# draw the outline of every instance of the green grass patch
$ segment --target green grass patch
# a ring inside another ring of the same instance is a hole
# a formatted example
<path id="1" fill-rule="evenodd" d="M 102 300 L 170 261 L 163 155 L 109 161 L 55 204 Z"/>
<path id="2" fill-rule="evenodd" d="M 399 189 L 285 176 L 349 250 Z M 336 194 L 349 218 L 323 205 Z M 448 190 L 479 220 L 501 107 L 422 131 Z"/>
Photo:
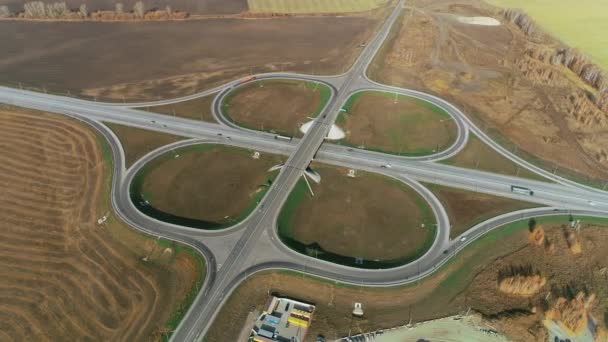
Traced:
<path id="1" fill-rule="evenodd" d="M 182 301 L 177 306 L 172 313 L 169 319 L 165 324 L 165 330 L 169 332 L 168 334 L 162 334 L 162 341 L 169 341 L 172 334 L 179 324 L 189 309 L 198 294 L 198 293 L 203 286 L 206 275 L 206 263 L 203 257 L 193 249 L 187 246 L 170 242 L 170 244 L 175 251 L 175 254 L 182 252 L 186 253 L 195 260 L 197 272 L 196 282 L 192 286 Z M 164 240 L 158 240 L 159 244 Z"/>
<path id="2" fill-rule="evenodd" d="M 97 140 L 102 152 L 102 156 L 105 163 L 108 165 L 109 169 L 112 170 L 114 161 L 113 160 L 113 153 L 111 148 L 104 136 L 99 133 L 96 132 L 95 136 L 96 136 Z M 111 171 L 109 172 L 112 173 Z"/>
<path id="3" fill-rule="evenodd" d="M 308 89 L 315 91 L 319 91 L 321 97 L 320 102 L 315 112 L 311 113 L 311 117 L 317 117 L 323 110 L 331 97 L 331 92 L 330 88 L 324 85 L 318 83 L 312 82 L 306 82 L 305 84 Z"/>
<path id="4" fill-rule="evenodd" d="M 542 28 L 570 46 L 577 47 L 591 55 L 593 60 L 604 68 L 608 70 L 608 34 L 608 22 L 606 13 L 608 13 L 608 2 L 599 0 L 580 0 L 575 3 L 567 0 L 489 0 L 489 3 L 503 7 L 520 8 L 527 12 Z"/>

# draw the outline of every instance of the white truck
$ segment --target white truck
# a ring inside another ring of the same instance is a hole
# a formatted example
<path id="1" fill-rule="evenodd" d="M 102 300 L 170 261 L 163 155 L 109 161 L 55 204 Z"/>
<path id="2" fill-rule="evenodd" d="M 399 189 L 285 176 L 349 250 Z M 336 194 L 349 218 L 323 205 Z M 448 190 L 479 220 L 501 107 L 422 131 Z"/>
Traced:
<path id="1" fill-rule="evenodd" d="M 285 136 L 281 135 L 275 135 L 275 139 L 277 140 L 292 141 L 292 137 Z"/>
<path id="2" fill-rule="evenodd" d="M 519 186 L 511 185 L 511 192 L 514 193 L 530 196 L 533 196 L 534 194 L 534 193 L 531 189 L 524 187 Z"/>

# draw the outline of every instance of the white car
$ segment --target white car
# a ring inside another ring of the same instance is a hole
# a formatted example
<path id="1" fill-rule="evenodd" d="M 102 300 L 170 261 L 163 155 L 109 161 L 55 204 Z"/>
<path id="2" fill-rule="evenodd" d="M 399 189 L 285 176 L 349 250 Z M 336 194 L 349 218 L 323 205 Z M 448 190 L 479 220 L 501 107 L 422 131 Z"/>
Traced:
<path id="1" fill-rule="evenodd" d="M 385 168 L 389 169 L 393 167 L 389 164 L 384 164 L 380 166 L 382 167 L 380 168 Z"/>
<path id="2" fill-rule="evenodd" d="M 463 242 L 467 240 L 467 236 L 462 236 L 460 239 L 461 242 Z"/>

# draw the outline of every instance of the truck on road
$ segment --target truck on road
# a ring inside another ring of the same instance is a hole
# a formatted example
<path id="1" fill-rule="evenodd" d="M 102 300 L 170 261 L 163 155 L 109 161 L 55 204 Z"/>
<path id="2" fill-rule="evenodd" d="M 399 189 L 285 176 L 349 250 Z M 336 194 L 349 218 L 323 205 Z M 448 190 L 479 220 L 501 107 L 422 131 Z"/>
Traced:
<path id="1" fill-rule="evenodd" d="M 285 136 L 281 135 L 275 135 L 275 140 L 281 140 L 288 141 L 292 141 L 292 137 Z"/>
<path id="2" fill-rule="evenodd" d="M 531 196 L 535 195 L 534 194 L 534 193 L 531 189 L 524 187 L 519 186 L 511 185 L 511 192 L 514 193 Z"/>

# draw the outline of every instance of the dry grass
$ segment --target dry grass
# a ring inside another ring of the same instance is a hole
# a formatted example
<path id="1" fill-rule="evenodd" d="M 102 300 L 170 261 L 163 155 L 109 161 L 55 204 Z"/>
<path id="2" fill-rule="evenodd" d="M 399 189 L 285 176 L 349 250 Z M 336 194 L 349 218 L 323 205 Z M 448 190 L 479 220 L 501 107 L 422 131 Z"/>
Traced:
<path id="1" fill-rule="evenodd" d="M 407 10 L 372 67 L 371 76 L 378 81 L 424 91 L 437 95 L 456 105 L 497 141 L 516 153 L 551 172 L 583 182 L 590 182 L 599 187 L 608 177 L 607 141 L 608 117 L 587 97 L 588 87 L 569 69 L 552 65 L 542 58 L 543 51 L 552 51 L 559 43 L 547 37 L 530 38 L 513 24 L 489 27 L 459 23 L 446 13 L 464 16 L 497 16 L 497 9 L 481 2 L 470 0 L 415 0 L 408 3 L 412 10 Z"/>
<path id="2" fill-rule="evenodd" d="M 423 253 L 435 236 L 433 214 L 422 198 L 414 191 L 398 181 L 372 174 L 359 172 L 356 178 L 347 177 L 348 170 L 318 165 L 314 168 L 322 175 L 320 185 L 312 184 L 313 198 L 305 186 L 298 187 L 290 197 L 283 211 L 290 214 L 282 214 L 279 223 L 280 233 L 306 245 L 318 245 L 322 250 L 342 256 L 359 257 L 365 260 L 390 261 L 410 259 Z"/>
<path id="3" fill-rule="evenodd" d="M 162 133 L 126 126 L 115 124 L 105 123 L 118 137 L 124 150 L 126 167 L 130 166 L 146 154 L 160 147 L 185 139 L 185 138 L 173 135 Z"/>
<path id="4" fill-rule="evenodd" d="M 406 155 L 427 155 L 445 149 L 453 144 L 457 137 L 457 128 L 451 117 L 443 110 L 431 104 L 411 97 L 379 92 L 365 92 L 354 95 L 347 103 L 345 108 L 348 112 L 342 113 L 338 122 L 344 129 L 346 133 L 345 143 L 354 146 L 361 146 L 368 149 Z"/>
<path id="5" fill-rule="evenodd" d="M 544 177 L 538 175 L 526 169 L 524 169 L 498 153 L 479 139 L 476 135 L 471 134 L 465 148 L 455 156 L 446 160 L 442 161 L 442 163 L 455 166 L 501 174 L 505 175 L 514 176 L 536 180 L 547 181 Z"/>
<path id="6" fill-rule="evenodd" d="M 247 0 L 250 12 L 259 13 L 337 13 L 360 12 L 371 10 L 387 4 L 388 0 L 325 0 L 321 1 L 315 0 Z"/>
<path id="7" fill-rule="evenodd" d="M 533 247 L 528 244 L 526 222 L 516 225 L 511 225 L 488 235 L 470 246 L 436 274 L 413 285 L 386 289 L 342 286 L 330 281 L 316 279 L 289 272 L 268 272 L 255 275 L 239 286 L 223 307 L 206 337 L 207 342 L 234 341 L 248 313 L 255 307 L 262 308 L 269 292 L 292 297 L 316 304 L 315 316 L 308 337 L 312 341 L 320 333 L 331 339 L 363 331 L 370 331 L 407 324 L 410 320 L 414 323 L 430 319 L 466 312 L 469 308 L 487 313 L 505 313 L 495 316 L 492 325 L 498 328 L 514 341 L 547 341 L 537 320 L 543 315 L 513 315 L 509 309 L 529 309 L 531 304 L 528 298 L 506 296 L 498 291 L 498 270 L 513 263 L 520 265 L 530 262 L 544 273 L 555 275 L 554 280 L 548 280 L 562 290 L 569 284 L 593 286 L 602 296 L 593 313 L 599 320 L 608 308 L 605 277 L 600 271 L 606 264 L 607 249 L 601 247 L 608 236 L 607 225 L 587 225 L 583 230 L 584 250 L 589 252 L 582 257 L 572 257 L 562 236 L 561 223 L 552 223 L 544 223 L 555 241 L 559 240 L 560 256 L 553 258 L 546 256 L 542 247 Z M 362 302 L 366 314 L 362 319 L 351 316 L 354 302 Z M 544 297 L 547 292 L 541 292 L 538 297 Z M 538 333 L 535 338 L 530 332 Z M 586 261 L 591 255 L 592 261 Z"/>
<path id="8" fill-rule="evenodd" d="M 527 308 L 528 301 L 520 298 L 514 303 L 510 297 L 497 293 L 497 268 L 493 263 L 508 258 L 523 264 L 530 260 L 544 262 L 549 259 L 539 257 L 534 248 L 528 248 L 527 231 L 527 221 L 491 233 L 471 245 L 434 275 L 415 284 L 393 288 L 371 288 L 344 286 L 328 281 L 307 277 L 291 272 L 267 272 L 253 276 L 236 289 L 220 312 L 206 338 L 209 342 L 232 341 L 237 336 L 248 312 L 255 307 L 261 308 L 270 292 L 292 297 L 316 304 L 315 318 L 308 336 L 311 341 L 320 333 L 331 339 L 362 331 L 369 331 L 403 325 L 410 321 L 417 322 L 464 312 L 468 309 L 487 309 L 489 304 L 498 310 L 522 303 Z M 585 271 L 577 278 L 577 267 L 583 264 L 584 270 L 597 270 L 600 265 L 606 265 L 605 260 L 599 261 L 607 252 L 598 241 L 591 253 L 597 253 L 598 264 L 587 263 L 584 258 L 569 258 L 565 256 L 550 262 L 553 267 L 557 266 L 556 270 L 569 269 L 555 281 L 565 286 L 571 279 L 577 279 L 582 283 L 589 281 L 605 289 L 605 283 Z M 603 241 L 608 237 L 608 232 L 605 225 L 587 229 L 585 241 L 590 245 L 594 240 Z M 362 302 L 366 316 L 360 319 L 351 316 L 354 302 Z M 561 223 L 542 223 L 555 234 L 561 234 Z M 525 334 L 534 322 L 526 317 L 522 330 Z M 513 335 L 514 341 L 541 341 L 537 339 Z M 505 315 L 492 323 L 498 324 L 509 318 Z M 596 313 L 608 307 L 604 301 Z M 508 332 L 520 327 L 513 324 Z M 486 282 L 485 274 L 492 278 Z M 480 272 L 485 275 L 476 277 Z"/>
<path id="9" fill-rule="evenodd" d="M 0 153 L 0 183 L 3 189 L 0 198 L 1 223 L 0 274 L 0 339 L 37 341 L 78 340 L 150 340 L 159 338 L 172 312 L 180 303 L 202 270 L 196 270 L 189 255 L 170 245 L 170 253 L 165 253 L 157 243 L 130 229 L 111 216 L 108 196 L 112 157 L 91 130 L 74 121 L 44 113 L 24 111 L 2 106 L 0 112 L 2 153 Z M 105 215 L 109 217 L 103 225 L 98 225 L 97 219 Z M 147 263 L 140 259 L 149 255 Z"/>
<path id="10" fill-rule="evenodd" d="M 215 122 L 215 118 L 213 116 L 211 108 L 213 100 L 217 94 L 213 94 L 188 101 L 184 101 L 177 103 L 159 106 L 140 108 L 141 109 L 156 113 L 171 115 L 188 119 L 199 120 L 207 122 Z"/>
<path id="11" fill-rule="evenodd" d="M 185 11 L 194 14 L 214 15 L 238 13 L 247 10 L 247 0 L 172 0 L 169 2 L 160 2 L 152 0 L 142 0 L 146 9 L 159 8 L 164 9 L 166 4 L 170 4 L 173 10 Z M 91 0 L 86 2 L 87 7 L 89 11 L 102 10 L 113 10 L 117 1 L 111 0 Z M 8 5 L 12 12 L 17 12 L 23 10 L 22 2 L 18 2 L 10 0 L 0 0 L 0 5 Z M 66 0 L 67 7 L 77 9 L 83 2 L 79 0 Z M 124 0 L 123 3 L 125 11 L 130 11 L 137 0 Z"/>
<path id="12" fill-rule="evenodd" d="M 436 195 L 447 211 L 451 226 L 450 237 L 454 238 L 465 232 L 475 225 L 493 217 L 509 212 L 529 208 L 539 207 L 539 204 L 531 203 L 479 193 L 452 188 L 437 185 L 427 184 L 426 186 Z"/>
<path id="13" fill-rule="evenodd" d="M 215 145 L 198 145 L 177 150 L 148 164 L 141 174 L 142 180 L 141 193 L 156 210 L 178 217 L 208 222 L 220 225 L 229 224 L 243 217 L 247 212 L 252 210 L 259 198 L 267 189 L 276 172 L 268 173 L 269 168 L 283 162 L 283 158 L 274 155 L 262 154 L 258 160 L 252 158 L 253 151 L 237 148 Z"/>
<path id="14" fill-rule="evenodd" d="M 3 47 L 0 51 L 0 83 L 18 87 L 20 82 L 25 86 L 65 95 L 68 90 L 73 95 L 118 101 L 156 100 L 160 98 L 172 98 L 190 94 L 254 73 L 281 71 L 320 74 L 337 74 L 346 71 L 360 51 L 359 42 L 367 40 L 379 21 L 380 12 L 363 16 L 335 18 L 331 17 L 284 18 L 271 20 L 235 19 L 192 20 L 183 22 L 105 23 L 94 22 L 78 23 L 54 22 L 0 22 L 0 38 Z"/>
<path id="15" fill-rule="evenodd" d="M 298 127 L 311 120 L 307 117 L 315 117 L 324 106 L 330 94 L 327 87 L 308 82 L 285 80 L 271 80 L 269 81 L 257 81 L 237 90 L 226 99 L 222 109 L 228 118 L 237 124 L 244 127 L 258 130 L 275 132 L 289 136 L 303 136 Z"/>

